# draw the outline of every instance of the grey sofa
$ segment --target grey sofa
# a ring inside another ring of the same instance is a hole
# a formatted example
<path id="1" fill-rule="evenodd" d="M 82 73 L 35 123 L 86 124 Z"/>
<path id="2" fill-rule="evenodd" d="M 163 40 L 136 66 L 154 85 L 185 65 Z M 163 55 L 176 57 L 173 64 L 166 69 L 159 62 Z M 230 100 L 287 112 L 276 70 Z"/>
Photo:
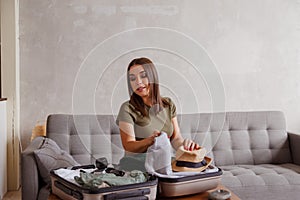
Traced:
<path id="1" fill-rule="evenodd" d="M 189 137 L 193 139 L 210 151 L 209 156 L 213 158 L 214 164 L 223 169 L 222 183 L 242 199 L 300 199 L 300 135 L 289 133 L 286 130 L 286 126 L 284 114 L 279 111 L 260 111 L 258 112 L 236 112 L 218 113 L 184 114 L 178 115 L 178 119 L 181 130 L 184 137 Z M 55 141 L 64 150 L 70 153 L 76 161 L 82 164 L 86 164 L 93 163 L 95 158 L 106 156 L 111 163 L 117 163 L 123 154 L 123 150 L 120 139 L 118 127 L 115 123 L 115 117 L 111 115 L 73 115 L 55 114 L 49 116 L 47 122 L 47 136 Z M 47 190 L 40 176 L 33 153 L 43 138 L 36 138 L 22 153 L 22 199 L 29 200 L 40 198 L 41 200 L 47 194 Z"/>

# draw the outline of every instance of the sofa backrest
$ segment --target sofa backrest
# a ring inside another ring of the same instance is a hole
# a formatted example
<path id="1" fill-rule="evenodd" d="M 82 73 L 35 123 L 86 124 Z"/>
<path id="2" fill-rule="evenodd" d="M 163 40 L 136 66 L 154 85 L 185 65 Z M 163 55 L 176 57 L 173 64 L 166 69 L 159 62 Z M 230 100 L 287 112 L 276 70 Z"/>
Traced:
<path id="1" fill-rule="evenodd" d="M 282 112 L 276 111 L 258 111 L 253 112 L 238 112 L 216 113 L 180 114 L 177 116 L 182 134 L 184 138 L 190 138 L 196 141 L 208 150 L 208 155 L 213 158 L 215 165 L 220 166 L 224 165 L 241 164 L 285 163 L 291 161 L 290 151 L 284 116 Z M 118 127 L 115 122 L 115 116 L 111 115 L 76 115 L 54 114 L 48 116 L 47 125 L 47 136 L 55 141 L 64 150 L 70 153 L 79 163 L 84 164 L 94 163 L 94 158 L 105 157 L 112 163 L 118 163 L 124 152 L 121 142 Z"/>
<path id="2" fill-rule="evenodd" d="M 213 157 L 215 165 L 219 166 L 241 164 L 254 164 L 277 163 L 284 163 L 291 162 L 291 157 L 285 119 L 284 114 L 279 111 L 254 111 L 250 112 L 238 112 L 216 113 L 190 114 L 177 115 L 181 132 L 184 138 L 190 138 L 196 141 L 207 149 L 209 153 L 209 156 Z"/>
<path id="3" fill-rule="evenodd" d="M 119 133 L 119 129 L 115 122 L 115 117 L 111 115 L 78 115 L 58 114 L 48 115 L 46 130 L 47 128 L 47 136 L 55 141 L 60 147 L 62 149 L 66 151 L 72 155 L 76 161 L 82 164 L 87 164 L 94 163 L 96 158 L 106 157 L 110 163 L 118 163 L 120 158 L 123 156 L 124 152 Z"/>

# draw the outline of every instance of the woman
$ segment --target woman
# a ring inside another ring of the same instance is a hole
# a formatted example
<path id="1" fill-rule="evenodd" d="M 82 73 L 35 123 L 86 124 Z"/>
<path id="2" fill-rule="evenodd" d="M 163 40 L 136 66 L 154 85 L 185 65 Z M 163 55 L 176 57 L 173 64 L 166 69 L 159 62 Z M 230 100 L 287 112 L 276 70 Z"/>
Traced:
<path id="1" fill-rule="evenodd" d="M 130 62 L 127 71 L 127 81 L 130 98 L 130 100 L 123 103 L 120 109 L 117 119 L 117 124 L 119 125 L 122 144 L 126 152 L 126 156 L 120 160 L 121 167 L 127 170 L 136 169 L 144 170 L 143 163 L 145 156 L 142 154 L 135 154 L 134 157 L 132 153 L 143 153 L 147 151 L 148 147 L 152 145 L 161 132 L 166 132 L 175 151 L 179 146 L 183 145 L 186 150 L 192 150 L 200 148 L 198 144 L 189 139 L 183 139 L 181 135 L 176 116 L 176 107 L 170 98 L 165 98 L 161 97 L 159 88 L 158 75 L 154 65 L 150 59 L 146 58 L 136 58 Z"/>

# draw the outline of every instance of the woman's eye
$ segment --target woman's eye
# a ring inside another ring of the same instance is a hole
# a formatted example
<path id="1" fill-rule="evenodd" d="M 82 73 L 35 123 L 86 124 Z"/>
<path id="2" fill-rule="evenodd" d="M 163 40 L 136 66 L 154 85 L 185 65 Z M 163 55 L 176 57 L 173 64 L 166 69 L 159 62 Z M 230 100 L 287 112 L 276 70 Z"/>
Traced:
<path id="1" fill-rule="evenodd" d="M 147 77 L 147 73 L 146 72 L 142 72 L 141 74 L 141 78 L 146 78 Z"/>
<path id="2" fill-rule="evenodd" d="M 136 80 L 135 76 L 129 76 L 130 81 L 135 81 Z"/>

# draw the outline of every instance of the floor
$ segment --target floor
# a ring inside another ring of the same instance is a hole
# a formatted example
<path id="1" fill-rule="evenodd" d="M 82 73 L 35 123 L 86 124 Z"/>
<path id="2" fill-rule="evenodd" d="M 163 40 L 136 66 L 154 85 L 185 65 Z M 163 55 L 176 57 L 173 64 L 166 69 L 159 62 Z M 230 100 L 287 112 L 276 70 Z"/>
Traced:
<path id="1" fill-rule="evenodd" d="M 21 189 L 17 191 L 10 191 L 5 194 L 3 199 L 1 200 L 19 200 L 23 199 L 21 197 Z M 54 195 L 50 195 L 48 199 L 49 200 L 59 200 L 59 198 L 58 197 Z"/>
<path id="2" fill-rule="evenodd" d="M 19 191 L 10 191 L 5 194 L 3 200 L 21 200 L 21 190 L 17 190 Z"/>

